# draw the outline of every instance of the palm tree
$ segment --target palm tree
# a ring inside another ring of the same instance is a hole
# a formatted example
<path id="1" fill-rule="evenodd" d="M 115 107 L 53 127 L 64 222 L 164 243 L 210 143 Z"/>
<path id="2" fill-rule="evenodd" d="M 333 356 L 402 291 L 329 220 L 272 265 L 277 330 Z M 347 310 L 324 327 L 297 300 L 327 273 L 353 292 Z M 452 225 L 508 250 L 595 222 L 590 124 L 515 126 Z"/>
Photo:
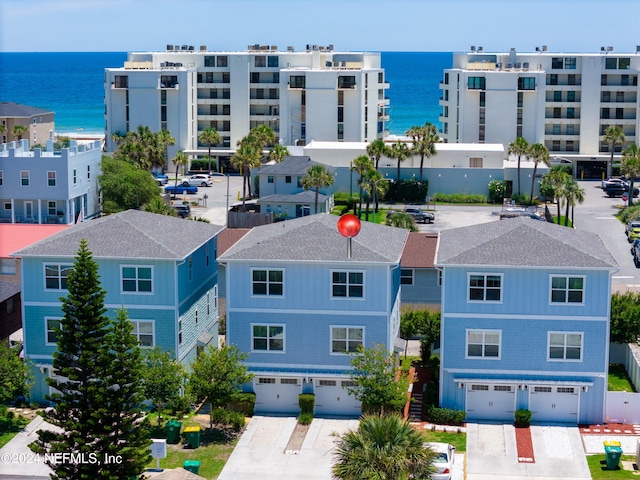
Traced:
<path id="1" fill-rule="evenodd" d="M 530 201 L 533 205 L 533 199 L 535 182 L 537 169 L 540 162 L 544 163 L 546 166 L 550 167 L 551 165 L 548 150 L 546 146 L 540 143 L 536 143 L 530 146 L 529 154 L 534 163 L 534 168 L 532 178 Z"/>
<path id="2" fill-rule="evenodd" d="M 610 149 L 610 160 L 608 170 L 608 176 L 610 176 L 612 171 L 613 165 L 614 152 L 617 145 L 623 145 L 625 141 L 625 137 L 623 129 L 617 125 L 611 125 L 605 130 L 604 137 L 604 142 L 608 144 Z"/>
<path id="3" fill-rule="evenodd" d="M 397 228 L 403 228 L 408 230 L 411 232 L 417 232 L 418 228 L 416 226 L 414 219 L 409 214 L 402 212 L 397 212 L 387 217 L 386 224 Z"/>
<path id="4" fill-rule="evenodd" d="M 372 160 L 375 160 L 375 169 L 378 170 L 380 158 L 388 154 L 388 148 L 382 139 L 379 138 L 372 141 L 366 148 L 367 153 Z"/>
<path id="5" fill-rule="evenodd" d="M 262 155 L 262 148 L 255 137 L 254 138 L 251 133 L 237 142 L 238 147 L 235 154 L 233 156 L 231 162 L 234 167 L 235 168 L 242 171 L 243 177 L 243 196 L 242 200 L 243 204 L 243 211 L 245 210 L 246 192 L 249 191 L 249 196 L 251 196 L 250 173 L 251 168 L 255 168 L 259 166 Z"/>
<path id="6" fill-rule="evenodd" d="M 337 446 L 335 455 L 337 460 L 332 469 L 333 478 L 341 480 L 382 479 L 406 480 L 410 478 L 430 478 L 430 474 L 434 471 L 432 464 L 435 455 L 432 450 L 424 447 L 425 437 L 421 432 L 412 428 L 408 422 L 395 415 L 386 416 L 365 416 L 360 421 L 358 430 L 347 432 L 340 440 Z"/>
<path id="7" fill-rule="evenodd" d="M 6 133 L 7 129 L 6 125 L 4 124 L 0 124 L 0 137 L 4 135 Z M 0 141 L 2 140 L 1 138 Z"/>
<path id="8" fill-rule="evenodd" d="M 362 211 L 363 189 L 363 178 L 364 174 L 374 166 L 373 160 L 366 155 L 361 155 L 352 161 L 352 169 L 358 173 L 359 177 L 358 183 L 359 187 L 359 202 L 358 217 L 360 218 Z"/>
<path id="9" fill-rule="evenodd" d="M 318 204 L 319 188 L 327 187 L 333 184 L 335 179 L 333 173 L 323 165 L 319 164 L 316 164 L 309 167 L 301 180 L 302 185 L 305 190 L 315 189 L 315 208 L 314 213 L 318 214 Z"/>
<path id="10" fill-rule="evenodd" d="M 373 168 L 370 168 L 361 179 L 361 189 L 363 188 L 367 195 L 365 220 L 368 222 L 370 201 L 373 198 L 375 202 L 378 197 L 385 194 L 388 186 L 385 179 L 382 174 Z M 377 212 L 376 208 L 373 212 Z"/>
<path id="11" fill-rule="evenodd" d="M 581 188 L 576 180 L 571 176 L 567 174 L 565 178 L 565 181 L 563 189 L 563 194 L 566 204 L 564 226 L 569 226 L 569 207 L 574 207 L 578 203 L 583 203 L 585 198 L 585 190 Z M 572 216 L 572 224 L 573 222 L 573 214 Z"/>
<path id="12" fill-rule="evenodd" d="M 152 166 L 163 167 L 166 165 L 168 156 L 167 151 L 168 146 L 175 145 L 176 141 L 175 139 L 168 130 L 161 130 L 155 134 L 155 138 L 151 141 L 153 146 L 152 151 L 151 162 Z"/>
<path id="13" fill-rule="evenodd" d="M 18 138 L 18 140 L 21 140 L 23 135 L 28 131 L 27 127 L 23 125 L 15 125 L 12 130 L 12 134 Z"/>
<path id="14" fill-rule="evenodd" d="M 250 134 L 255 138 L 259 145 L 263 148 L 274 144 L 276 140 L 275 133 L 271 128 L 264 124 L 261 124 L 251 129 Z"/>
<path id="15" fill-rule="evenodd" d="M 179 168 L 183 166 L 187 165 L 189 160 L 187 155 L 180 149 L 172 161 L 176 168 L 176 176 L 174 186 L 173 198 L 175 199 L 178 180 Z"/>
<path id="16" fill-rule="evenodd" d="M 272 150 L 268 153 L 268 158 L 278 163 L 284 160 L 288 156 L 290 156 L 290 152 L 288 150 L 286 146 L 279 144 L 275 144 Z"/>
<path id="17" fill-rule="evenodd" d="M 521 157 L 528 155 L 529 148 L 529 144 L 525 138 L 521 137 L 517 137 L 514 141 L 509 144 L 508 149 L 508 154 L 513 154 L 517 155 L 517 175 L 518 195 L 522 194 L 521 193 L 520 170 L 521 172 Z"/>
<path id="18" fill-rule="evenodd" d="M 201 143 L 208 146 L 209 171 L 211 171 L 211 147 L 214 145 L 219 145 L 221 142 L 221 136 L 215 128 L 210 127 L 203 129 L 198 138 Z M 215 169 L 219 172 L 219 167 Z"/>
<path id="19" fill-rule="evenodd" d="M 166 204 L 162 197 L 157 196 L 151 199 L 143 208 L 145 212 L 154 213 L 169 216 L 176 216 L 176 210 L 171 206 Z"/>
<path id="20" fill-rule="evenodd" d="M 571 179 L 570 175 L 564 171 L 560 169 L 552 169 L 545 177 L 553 192 L 553 195 L 556 201 L 557 205 L 557 223 L 560 224 L 561 212 L 560 210 L 561 206 L 561 202 L 564 197 L 564 189 L 567 182 L 567 177 Z"/>
<path id="21" fill-rule="evenodd" d="M 634 182 L 636 178 L 640 176 L 640 150 L 637 144 L 633 143 L 626 148 L 623 152 L 623 156 L 621 166 L 621 172 L 626 175 L 629 179 L 628 205 L 631 206 L 633 203 L 633 198 Z"/>
<path id="22" fill-rule="evenodd" d="M 390 148 L 387 155 L 391 158 L 397 159 L 397 177 L 396 179 L 399 183 L 400 179 L 400 165 L 402 161 L 406 160 L 412 153 L 412 152 L 405 143 L 401 142 L 396 142 Z"/>
<path id="23" fill-rule="evenodd" d="M 405 132 L 406 135 L 412 138 L 413 144 L 413 153 L 420 155 L 421 159 L 420 163 L 419 174 L 420 184 L 423 180 L 423 166 L 425 157 L 430 158 L 437 154 L 435 143 L 439 142 L 440 140 L 437 134 L 437 127 L 428 122 L 423 126 L 414 126 Z"/>

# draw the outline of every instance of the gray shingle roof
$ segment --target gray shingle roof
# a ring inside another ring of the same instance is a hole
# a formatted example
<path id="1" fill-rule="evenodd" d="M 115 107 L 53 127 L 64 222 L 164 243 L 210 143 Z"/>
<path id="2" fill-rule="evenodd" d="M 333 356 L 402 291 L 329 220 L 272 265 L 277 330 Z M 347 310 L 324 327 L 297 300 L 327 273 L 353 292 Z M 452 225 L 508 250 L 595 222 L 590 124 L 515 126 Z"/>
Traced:
<path id="1" fill-rule="evenodd" d="M 0 117 L 11 117 L 15 118 L 26 117 L 30 117 L 35 115 L 39 115 L 47 113 L 54 113 L 54 112 L 36 107 L 20 104 L 12 102 L 0 102 Z"/>
<path id="2" fill-rule="evenodd" d="M 294 194 L 275 194 L 262 197 L 256 203 L 292 203 L 307 202 L 315 203 L 315 191 L 308 190 Z M 318 202 L 321 203 L 326 202 L 327 196 L 319 192 L 318 197 Z"/>
<path id="3" fill-rule="evenodd" d="M 619 267 L 617 263 L 598 235 L 528 218 L 521 217 L 441 231 L 436 258 L 436 265 L 475 265 L 594 268 L 614 269 Z"/>
<path id="4" fill-rule="evenodd" d="M 14 282 L 4 281 L 0 281 L 0 302 L 2 302 L 13 296 L 21 291 L 20 285 Z"/>
<path id="5" fill-rule="evenodd" d="M 318 214 L 254 228 L 221 256 L 220 261 L 244 260 L 330 262 L 340 261 L 382 263 L 399 262 L 408 234 L 407 230 L 362 221 L 361 232 L 352 239 L 352 258 L 347 257 L 347 239 L 341 236 L 337 229 L 338 216 L 326 214 Z"/>
<path id="6" fill-rule="evenodd" d="M 313 161 L 307 156 L 286 156 L 283 161 L 272 165 L 263 166 L 258 173 L 261 175 L 304 175 L 310 166 L 317 164 L 318 163 Z"/>
<path id="7" fill-rule="evenodd" d="M 84 237 L 88 243 L 88 247 L 96 258 L 124 258 L 169 259 L 178 260 L 186 257 L 217 234 L 223 227 L 199 222 L 134 210 L 129 210 L 75 225 L 57 234 L 33 244 L 14 253 L 17 256 L 74 256 L 77 252 L 80 240 Z"/>

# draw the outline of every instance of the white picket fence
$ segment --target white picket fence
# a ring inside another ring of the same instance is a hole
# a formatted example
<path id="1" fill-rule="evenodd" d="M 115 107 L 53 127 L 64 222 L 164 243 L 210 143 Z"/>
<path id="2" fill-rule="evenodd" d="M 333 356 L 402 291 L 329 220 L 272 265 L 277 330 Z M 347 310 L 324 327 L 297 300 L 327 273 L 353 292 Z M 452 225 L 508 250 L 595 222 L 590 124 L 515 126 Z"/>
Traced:
<path id="1" fill-rule="evenodd" d="M 607 391 L 606 414 L 606 420 L 611 423 L 640 424 L 640 393 L 626 392 L 619 392 Z M 610 363 L 623 364 L 636 390 L 640 389 L 640 346 L 636 344 L 610 344 Z"/>

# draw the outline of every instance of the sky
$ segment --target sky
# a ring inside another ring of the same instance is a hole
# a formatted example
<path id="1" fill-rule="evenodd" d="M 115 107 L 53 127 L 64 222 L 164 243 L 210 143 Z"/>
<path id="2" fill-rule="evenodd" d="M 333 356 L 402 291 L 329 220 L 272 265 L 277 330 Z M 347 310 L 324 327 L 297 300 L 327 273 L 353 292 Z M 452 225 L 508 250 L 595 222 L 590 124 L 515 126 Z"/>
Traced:
<path id="1" fill-rule="evenodd" d="M 284 50 L 288 45 L 302 51 L 307 44 L 333 45 L 337 51 L 468 51 L 471 45 L 482 46 L 489 52 L 507 51 L 513 47 L 522 52 L 530 52 L 543 45 L 553 52 L 599 52 L 601 46 L 613 46 L 616 52 L 635 52 L 640 39 L 637 33 L 640 8 L 638 0 L 0 0 L 0 52 L 161 51 L 169 44 L 180 45 L 207 46 L 210 51 L 234 51 L 246 49 L 248 44 L 275 45 Z"/>

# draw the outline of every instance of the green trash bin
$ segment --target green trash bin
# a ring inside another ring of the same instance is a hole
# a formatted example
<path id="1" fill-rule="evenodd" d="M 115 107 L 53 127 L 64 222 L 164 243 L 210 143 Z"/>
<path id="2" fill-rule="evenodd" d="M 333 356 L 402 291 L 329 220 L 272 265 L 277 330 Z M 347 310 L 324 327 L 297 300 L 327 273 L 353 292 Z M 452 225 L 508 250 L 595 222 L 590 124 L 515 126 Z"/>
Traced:
<path id="1" fill-rule="evenodd" d="M 183 463 L 183 468 L 188 471 L 195 474 L 199 474 L 199 470 L 201 463 L 200 461 L 196 460 L 185 460 Z"/>
<path id="2" fill-rule="evenodd" d="M 606 465 L 608 470 L 614 470 L 618 469 L 621 455 L 622 455 L 623 451 L 620 447 L 616 446 L 605 446 L 606 460 Z"/>
<path id="3" fill-rule="evenodd" d="M 191 426 L 185 428 L 184 433 L 185 438 L 187 443 L 190 448 L 198 448 L 200 445 L 200 436 L 201 432 L 199 426 Z"/>
<path id="4" fill-rule="evenodd" d="M 167 422 L 166 427 L 167 439 L 167 443 L 172 444 L 178 444 L 180 441 L 180 433 L 182 422 L 175 420 L 171 420 Z"/>

